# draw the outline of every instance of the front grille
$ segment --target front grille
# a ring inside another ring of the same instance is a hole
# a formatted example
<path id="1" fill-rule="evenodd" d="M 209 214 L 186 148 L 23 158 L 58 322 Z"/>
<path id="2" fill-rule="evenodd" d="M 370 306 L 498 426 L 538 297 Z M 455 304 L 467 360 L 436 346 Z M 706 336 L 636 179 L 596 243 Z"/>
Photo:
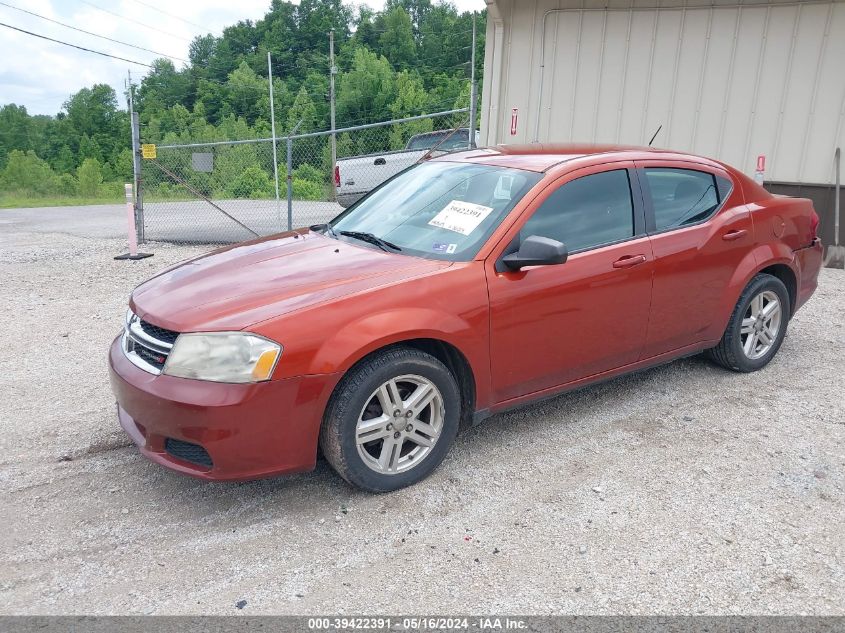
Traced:
<path id="1" fill-rule="evenodd" d="M 165 439 L 165 451 L 172 456 L 187 462 L 202 466 L 210 469 L 213 465 L 212 459 L 206 450 L 202 446 L 170 438 Z"/>
<path id="2" fill-rule="evenodd" d="M 127 351 L 136 355 L 142 360 L 159 370 L 162 370 L 167 359 L 167 355 L 156 351 L 143 345 L 131 338 L 127 342 Z"/>
<path id="3" fill-rule="evenodd" d="M 152 337 L 164 343 L 172 345 L 180 333 L 172 331 L 152 324 L 140 318 L 139 323 L 140 328 L 146 333 Z"/>
<path id="4" fill-rule="evenodd" d="M 161 373 L 179 333 L 155 325 L 141 319 L 136 315 L 129 312 L 123 339 L 123 345 L 126 356 L 132 363 L 143 370 L 157 375 Z"/>

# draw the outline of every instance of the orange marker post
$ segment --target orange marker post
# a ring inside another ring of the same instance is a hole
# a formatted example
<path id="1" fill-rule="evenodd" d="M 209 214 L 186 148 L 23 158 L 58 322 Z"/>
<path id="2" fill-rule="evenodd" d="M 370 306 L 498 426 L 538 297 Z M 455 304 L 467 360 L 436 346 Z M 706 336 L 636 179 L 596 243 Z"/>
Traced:
<path id="1" fill-rule="evenodd" d="M 138 253 L 137 233 L 136 230 L 134 206 L 133 187 L 131 183 L 125 183 L 126 208 L 128 227 L 128 236 L 129 252 L 125 254 L 114 257 L 115 260 L 137 260 L 147 258 L 154 255 L 151 253 Z"/>

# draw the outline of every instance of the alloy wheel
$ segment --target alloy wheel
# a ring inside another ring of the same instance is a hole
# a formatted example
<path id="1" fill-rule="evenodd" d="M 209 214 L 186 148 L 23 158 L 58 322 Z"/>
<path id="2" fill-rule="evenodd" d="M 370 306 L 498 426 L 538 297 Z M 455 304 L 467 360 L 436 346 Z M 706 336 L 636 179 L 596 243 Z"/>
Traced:
<path id="1" fill-rule="evenodd" d="M 777 294 L 767 289 L 755 296 L 749 305 L 742 321 L 740 333 L 743 352 L 748 359 L 755 360 L 764 356 L 771 350 L 777 339 L 780 330 L 782 318 L 782 309 L 780 300 Z"/>
<path id="2" fill-rule="evenodd" d="M 442 432 L 444 419 L 443 397 L 434 383 L 426 378 L 418 375 L 404 375 L 387 380 L 371 394 L 359 416 L 356 428 L 356 444 L 359 455 L 370 469 L 383 474 L 391 475 L 407 471 L 420 464 L 431 451 Z"/>

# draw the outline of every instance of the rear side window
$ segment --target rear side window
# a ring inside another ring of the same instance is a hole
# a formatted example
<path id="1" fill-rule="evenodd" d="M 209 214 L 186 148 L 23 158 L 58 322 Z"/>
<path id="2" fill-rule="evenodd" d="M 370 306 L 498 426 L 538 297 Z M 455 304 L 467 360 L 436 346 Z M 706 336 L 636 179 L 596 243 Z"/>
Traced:
<path id="1" fill-rule="evenodd" d="M 694 224 L 708 219 L 719 208 L 720 198 L 715 177 L 709 173 L 693 170 L 669 168 L 645 168 L 645 176 L 650 190 L 655 219 L 655 227 L 657 231 L 662 231 Z"/>
<path id="2" fill-rule="evenodd" d="M 553 192 L 528 220 L 520 232 L 521 240 L 533 235 L 555 239 L 565 244 L 569 252 L 582 250 L 631 238 L 634 234 L 634 215 L 628 171 L 621 169 L 589 175 L 566 183 Z"/>

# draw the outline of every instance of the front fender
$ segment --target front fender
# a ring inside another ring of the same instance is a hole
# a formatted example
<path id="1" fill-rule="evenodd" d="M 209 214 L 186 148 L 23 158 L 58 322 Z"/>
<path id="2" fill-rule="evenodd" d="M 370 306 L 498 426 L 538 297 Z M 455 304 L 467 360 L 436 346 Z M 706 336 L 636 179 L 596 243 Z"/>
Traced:
<path id="1" fill-rule="evenodd" d="M 431 275 L 404 281 L 393 286 L 379 288 L 285 315 L 262 324 L 252 331 L 284 344 L 284 351 L 273 379 L 305 375 L 342 375 L 365 356 L 383 347 L 413 339 L 433 339 L 448 344 L 462 354 L 471 368 L 475 381 L 477 406 L 485 406 L 490 393 L 489 330 L 489 309 L 486 282 L 482 265 L 473 262 L 453 266 Z"/>
<path id="2" fill-rule="evenodd" d="M 480 328 L 458 316 L 433 309 L 419 308 L 397 308 L 363 316 L 346 324 L 326 338 L 314 355 L 308 373 L 344 373 L 364 357 L 381 348 L 413 339 L 431 339 L 447 343 L 459 351 L 467 360 L 473 372 L 477 402 L 485 402 L 489 383 L 489 362 L 486 355 L 486 328 Z"/>

